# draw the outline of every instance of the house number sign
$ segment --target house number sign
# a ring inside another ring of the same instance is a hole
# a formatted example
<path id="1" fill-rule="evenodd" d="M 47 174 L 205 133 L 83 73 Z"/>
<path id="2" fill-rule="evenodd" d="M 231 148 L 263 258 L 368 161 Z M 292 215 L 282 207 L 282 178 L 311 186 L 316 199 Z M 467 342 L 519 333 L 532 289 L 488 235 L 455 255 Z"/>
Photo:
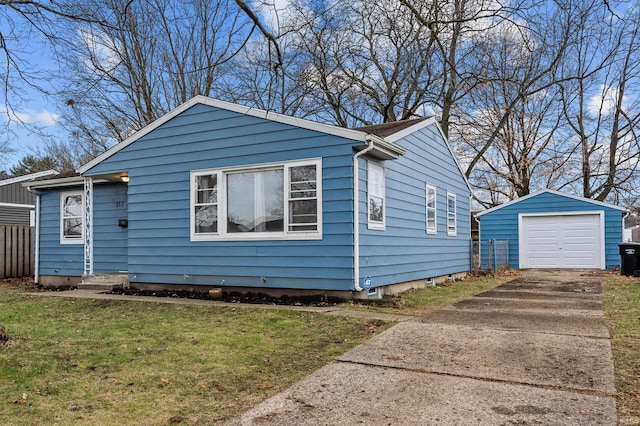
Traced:
<path id="1" fill-rule="evenodd" d="M 372 279 L 368 274 L 364 279 L 364 289 L 368 291 L 371 289 L 372 283 Z"/>

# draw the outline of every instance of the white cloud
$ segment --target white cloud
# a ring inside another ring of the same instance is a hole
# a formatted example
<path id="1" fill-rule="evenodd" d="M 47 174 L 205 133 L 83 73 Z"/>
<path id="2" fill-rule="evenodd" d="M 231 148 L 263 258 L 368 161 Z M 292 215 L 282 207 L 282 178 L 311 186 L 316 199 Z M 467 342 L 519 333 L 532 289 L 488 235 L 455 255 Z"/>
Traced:
<path id="1" fill-rule="evenodd" d="M 60 115 L 46 110 L 36 111 L 31 109 L 27 109 L 22 111 L 9 111 L 3 105 L 0 109 L 0 116 L 4 122 L 11 123 L 20 123 L 44 126 L 52 126 L 57 124 L 60 119 Z"/>
<path id="2" fill-rule="evenodd" d="M 86 49 L 84 55 L 83 62 L 88 69 L 96 72 L 99 68 L 108 70 L 117 67 L 120 62 L 119 55 L 118 43 L 109 37 L 106 33 L 89 29 L 81 29 L 77 30 L 79 36 Z"/>
<path id="3" fill-rule="evenodd" d="M 595 116 L 600 114 L 605 115 L 611 114 L 615 109 L 618 101 L 619 93 L 618 88 L 602 84 L 600 88 L 600 92 L 589 99 L 588 105 L 588 109 L 591 114 Z M 626 104 L 627 97 L 623 96 L 623 105 Z"/>

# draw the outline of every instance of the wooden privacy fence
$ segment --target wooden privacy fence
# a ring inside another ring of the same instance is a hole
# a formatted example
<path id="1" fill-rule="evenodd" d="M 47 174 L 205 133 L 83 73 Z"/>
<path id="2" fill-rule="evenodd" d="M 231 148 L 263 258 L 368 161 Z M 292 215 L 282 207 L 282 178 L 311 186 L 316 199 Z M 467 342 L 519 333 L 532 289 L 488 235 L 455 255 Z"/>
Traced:
<path id="1" fill-rule="evenodd" d="M 34 271 L 34 233 L 33 228 L 26 226 L 0 225 L 0 279 L 9 278 L 16 278 L 32 276 Z"/>

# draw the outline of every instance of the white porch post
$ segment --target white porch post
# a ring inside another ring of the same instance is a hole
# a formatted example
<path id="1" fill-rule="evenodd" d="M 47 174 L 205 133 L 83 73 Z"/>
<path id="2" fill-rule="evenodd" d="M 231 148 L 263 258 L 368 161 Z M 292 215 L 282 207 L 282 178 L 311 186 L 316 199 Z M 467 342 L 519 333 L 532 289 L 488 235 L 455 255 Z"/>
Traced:
<path id="1" fill-rule="evenodd" d="M 93 275 L 93 195 L 93 179 L 90 177 L 84 177 L 84 210 L 84 215 L 83 219 L 84 223 L 84 275 Z"/>

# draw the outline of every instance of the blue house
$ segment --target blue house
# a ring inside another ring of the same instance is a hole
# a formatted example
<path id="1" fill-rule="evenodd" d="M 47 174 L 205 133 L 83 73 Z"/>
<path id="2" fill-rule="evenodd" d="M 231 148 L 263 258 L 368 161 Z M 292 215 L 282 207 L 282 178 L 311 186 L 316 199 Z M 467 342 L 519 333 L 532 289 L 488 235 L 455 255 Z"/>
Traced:
<path id="1" fill-rule="evenodd" d="M 481 264 L 486 268 L 490 255 L 486 252 L 490 241 L 508 241 L 508 266 L 513 269 L 536 268 L 577 268 L 610 269 L 619 266 L 619 256 L 618 245 L 623 239 L 623 219 L 627 210 L 621 207 L 548 189 L 544 189 L 529 195 L 478 213 L 477 216 L 480 222 Z"/>
<path id="2" fill-rule="evenodd" d="M 289 294 L 319 292 L 340 297 L 372 297 L 462 275 L 470 269 L 469 186 L 435 119 L 419 119 L 353 129 L 336 127 L 198 96 L 156 121 L 79 169 L 79 176 L 35 182 L 28 186 L 37 193 L 37 283 L 48 287 L 73 286 L 101 274 L 123 274 L 129 287 L 205 291 L 210 287 L 244 291 L 276 290 Z"/>

